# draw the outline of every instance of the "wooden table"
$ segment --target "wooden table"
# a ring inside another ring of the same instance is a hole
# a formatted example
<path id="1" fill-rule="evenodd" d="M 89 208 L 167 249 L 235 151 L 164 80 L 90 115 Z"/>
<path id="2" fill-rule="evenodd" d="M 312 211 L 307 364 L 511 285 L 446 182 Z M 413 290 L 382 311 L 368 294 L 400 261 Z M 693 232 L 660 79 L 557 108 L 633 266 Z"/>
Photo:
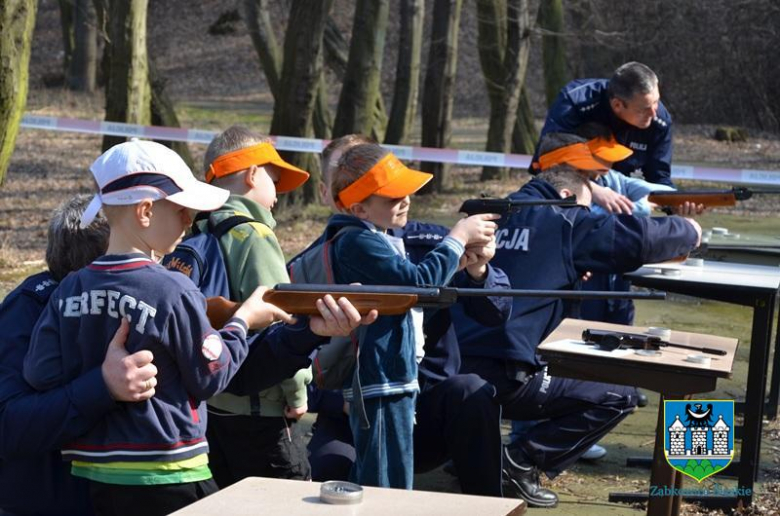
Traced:
<path id="1" fill-rule="evenodd" d="M 673 331 L 670 342 L 694 346 L 720 349 L 726 352 L 725 356 L 713 355 L 711 365 L 694 364 L 685 360 L 688 355 L 698 353 L 692 350 L 664 347 L 658 357 L 639 356 L 632 350 L 601 351 L 582 344 L 581 336 L 584 329 L 598 329 L 636 333 L 643 333 L 647 328 L 570 319 L 565 319 L 538 348 L 538 352 L 548 363 L 548 370 L 550 375 L 591 381 L 629 385 L 653 390 L 662 394 L 662 401 L 659 406 L 658 423 L 651 473 L 651 486 L 681 488 L 684 475 L 671 468 L 666 461 L 664 454 L 664 425 L 663 399 L 678 399 L 689 398 L 692 394 L 710 392 L 715 389 L 718 378 L 730 378 L 738 343 L 736 339 L 684 332 Z M 679 514 L 680 499 L 676 496 L 654 496 L 649 498 L 647 515 L 666 516 Z"/>
<path id="2" fill-rule="evenodd" d="M 775 346 L 773 370 L 768 399 L 766 398 L 769 357 L 777 294 L 780 287 L 780 268 L 754 265 L 704 261 L 703 266 L 693 266 L 676 263 L 665 263 L 648 265 L 626 275 L 633 284 L 706 299 L 751 307 L 753 311 L 750 352 L 744 411 L 744 420 L 739 460 L 735 460 L 727 469 L 729 473 L 736 471 L 738 486 L 746 493 L 752 493 L 754 483 L 758 476 L 762 425 L 765 413 L 771 419 L 776 418 L 780 393 L 780 331 Z M 745 495 L 739 498 L 743 504 L 748 505 L 752 502 L 752 495 Z M 673 276 L 664 273 L 675 269 L 680 275 Z"/>
<path id="3" fill-rule="evenodd" d="M 440 514 L 451 516 L 499 515 L 516 516 L 524 513 L 526 506 L 524 501 L 516 499 L 488 497 L 419 491 L 364 487 L 363 500 L 359 505 L 332 505 L 321 502 L 319 498 L 320 483 L 253 477 L 243 480 L 219 492 L 174 513 L 178 516 L 254 516 L 259 514 L 293 516 L 339 515 L 402 516 L 426 516 Z"/>

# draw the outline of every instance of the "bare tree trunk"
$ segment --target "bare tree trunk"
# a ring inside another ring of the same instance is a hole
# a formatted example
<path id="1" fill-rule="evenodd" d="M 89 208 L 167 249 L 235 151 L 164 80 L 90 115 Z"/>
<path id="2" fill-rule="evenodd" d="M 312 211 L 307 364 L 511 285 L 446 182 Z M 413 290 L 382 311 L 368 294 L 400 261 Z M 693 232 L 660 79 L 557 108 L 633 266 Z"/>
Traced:
<path id="1" fill-rule="evenodd" d="M 96 30 L 98 41 L 98 49 L 101 56 L 98 66 L 96 81 L 97 86 L 102 87 L 107 91 L 108 89 L 107 84 L 110 71 L 110 42 L 107 12 L 109 8 L 108 4 L 109 0 L 93 0 L 96 16 Z"/>
<path id="2" fill-rule="evenodd" d="M 412 129 L 416 112 L 418 97 L 424 14 L 424 0 L 402 0 L 401 7 L 399 47 L 393 101 L 384 143 L 395 144 L 405 143 Z"/>
<path id="3" fill-rule="evenodd" d="M 541 2 L 539 9 L 539 26 L 546 31 L 542 38 L 543 67 L 545 86 L 545 94 L 548 107 L 552 105 L 560 90 L 567 83 L 566 60 L 566 54 L 564 40 L 562 36 L 564 29 L 563 8 L 561 0 L 546 0 Z"/>
<path id="4" fill-rule="evenodd" d="M 146 39 L 146 19 L 148 0 L 112 0 L 110 4 L 111 8 L 108 12 L 110 32 L 110 78 L 107 84 L 106 105 L 106 121 L 112 121 L 148 125 L 151 121 L 151 91 L 148 73 L 148 63 Z M 126 140 L 122 137 L 105 136 L 103 142 L 103 151 Z"/>
<path id="5" fill-rule="evenodd" d="M 336 76 L 339 79 L 343 82 L 346 72 L 349 53 L 349 46 L 339 30 L 334 20 L 330 16 L 326 25 L 324 37 L 325 53 L 325 61 L 327 65 Z M 387 116 L 382 96 L 378 94 L 374 110 L 374 126 L 368 134 L 377 141 L 383 141 L 385 130 L 387 123 Z"/>
<path id="6" fill-rule="evenodd" d="M 431 41 L 423 93 L 422 116 L 422 145 L 428 147 L 437 147 L 441 148 L 449 146 L 451 135 L 451 119 L 454 94 L 454 86 L 457 62 L 457 50 L 459 23 L 462 0 L 434 0 Z M 423 189 L 422 193 L 439 192 L 449 184 L 447 164 L 440 163 L 422 162 L 421 170 L 435 174 L 433 180 Z"/>
<path id="7" fill-rule="evenodd" d="M 280 76 L 282 69 L 282 50 L 277 41 L 269 15 L 268 0 L 243 0 L 244 16 L 252 41 L 258 56 L 270 89 L 275 98 L 277 93 Z"/>
<path id="8" fill-rule="evenodd" d="M 270 9 L 268 0 L 243 0 L 244 18 L 265 75 L 275 101 L 278 101 L 278 91 L 283 65 L 283 52 L 277 41 L 272 23 L 268 13 Z M 327 100 L 327 86 L 325 82 L 321 81 L 317 91 L 317 99 L 314 109 L 314 128 L 316 137 L 326 139 L 330 137 L 333 122 Z"/>
<path id="9" fill-rule="evenodd" d="M 530 48 L 530 19 L 528 9 L 528 0 L 478 0 L 480 43 L 480 55 L 491 106 L 491 111 L 486 150 L 503 153 L 511 152 L 512 136 L 517 116 L 521 88 L 524 82 Z M 505 167 L 484 167 L 480 179 L 485 180 L 500 178 L 505 179 L 509 177 L 509 169 Z M 505 47 L 501 49 L 501 43 L 505 38 Z"/>
<path id="10" fill-rule="evenodd" d="M 64 83 L 68 84 L 68 75 L 70 71 L 72 55 L 75 44 L 74 23 L 74 0 L 58 0 L 60 11 L 60 17 L 63 45 L 63 71 Z"/>
<path id="11" fill-rule="evenodd" d="M 333 131 L 335 136 L 353 133 L 369 134 L 375 126 L 375 108 L 377 99 L 380 95 L 379 87 L 389 9 L 389 0 L 357 0 L 348 61 L 338 105 Z"/>
<path id="12" fill-rule="evenodd" d="M 512 145 L 511 149 L 513 153 L 526 154 L 532 155 L 538 138 L 538 132 L 536 128 L 534 116 L 528 96 L 526 88 L 524 86 L 521 91 L 520 99 L 517 110 L 517 115 L 512 136 Z"/>
<path id="13" fill-rule="evenodd" d="M 33 0 L 3 0 L 0 4 L 0 184 L 3 183 L 15 144 L 19 127 L 26 103 L 28 88 L 28 69 L 33 31 L 35 21 L 37 2 Z"/>
<path id="14" fill-rule="evenodd" d="M 322 75 L 319 82 L 313 116 L 313 124 L 314 134 L 317 138 L 330 140 L 332 136 L 333 118 L 328 105 L 327 98 L 327 87 L 323 71 Z"/>
<path id="15" fill-rule="evenodd" d="M 74 6 L 74 45 L 69 70 L 67 74 L 67 85 L 70 89 L 78 91 L 93 92 L 96 84 L 97 48 L 97 37 L 96 33 L 97 21 L 95 10 L 92 0 L 76 0 Z"/>
<path id="16" fill-rule="evenodd" d="M 313 113 L 323 70 L 323 34 L 326 20 L 333 0 L 297 0 L 291 7 L 284 47 L 284 63 L 280 80 L 279 95 L 276 100 L 271 128 L 271 133 L 292 136 L 309 137 L 313 136 Z M 286 153 L 285 159 L 312 174 L 312 179 L 300 190 L 286 195 L 288 203 L 300 200 L 309 203 L 317 200 L 317 186 L 319 175 L 319 157 L 310 153 Z"/>
<path id="17" fill-rule="evenodd" d="M 151 89 L 151 123 L 155 125 L 169 127 L 181 127 L 180 123 L 175 111 L 173 103 L 167 93 L 166 87 L 167 81 L 159 73 L 153 61 L 149 60 L 149 78 Z M 172 149 L 178 153 L 191 169 L 196 170 L 194 161 L 186 142 L 172 141 L 158 141 L 162 144 Z"/>

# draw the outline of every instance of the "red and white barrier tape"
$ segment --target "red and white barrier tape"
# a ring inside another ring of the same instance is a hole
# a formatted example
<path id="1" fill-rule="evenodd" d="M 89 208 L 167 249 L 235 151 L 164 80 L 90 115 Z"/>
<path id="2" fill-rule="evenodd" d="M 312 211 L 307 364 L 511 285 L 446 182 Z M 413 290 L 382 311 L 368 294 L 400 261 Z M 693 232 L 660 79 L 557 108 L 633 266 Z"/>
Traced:
<path id="1" fill-rule="evenodd" d="M 208 144 L 217 133 L 213 131 L 157 126 L 146 126 L 124 123 L 30 115 L 23 116 L 21 126 L 25 128 L 143 138 L 159 140 Z M 499 166 L 523 169 L 527 169 L 532 157 L 527 155 L 453 149 L 389 145 L 382 145 L 394 153 L 400 159 L 412 161 L 422 161 L 477 166 Z M 780 171 L 717 168 L 677 164 L 672 166 L 672 178 L 733 183 L 773 185 L 780 185 Z M 328 141 L 319 139 L 281 136 L 275 136 L 275 146 L 278 150 L 300 152 L 320 153 Z"/>

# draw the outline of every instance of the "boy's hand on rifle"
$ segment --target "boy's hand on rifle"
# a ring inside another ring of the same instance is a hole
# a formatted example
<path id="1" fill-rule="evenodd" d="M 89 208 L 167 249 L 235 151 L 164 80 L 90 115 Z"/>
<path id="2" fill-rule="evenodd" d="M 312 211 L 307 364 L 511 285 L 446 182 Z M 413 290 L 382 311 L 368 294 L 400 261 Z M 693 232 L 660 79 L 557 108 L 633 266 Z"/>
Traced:
<path id="1" fill-rule="evenodd" d="M 495 256 L 496 248 L 496 242 L 494 237 L 487 245 L 479 247 L 468 248 L 463 256 L 471 256 L 469 263 L 466 267 L 467 272 L 472 279 L 476 281 L 484 281 L 487 275 L 487 263 Z"/>
<path id="2" fill-rule="evenodd" d="M 502 218 L 497 214 L 478 214 L 459 220 L 453 227 L 448 236 L 455 238 L 459 241 L 466 247 L 471 247 L 487 245 L 491 240 L 495 238 L 495 232 L 497 228 L 497 224 L 493 221 Z"/>
<path id="3" fill-rule="evenodd" d="M 625 196 L 618 193 L 608 188 L 592 183 L 591 182 L 592 192 L 592 199 L 594 203 L 602 207 L 610 213 L 617 214 L 632 214 L 634 207 L 633 202 Z"/>
<path id="4" fill-rule="evenodd" d="M 673 210 L 675 214 L 686 217 L 690 217 L 701 214 L 705 211 L 706 207 L 704 204 L 697 204 L 693 202 L 689 201 L 685 201 L 684 203 L 677 206 Z"/>
<path id="5" fill-rule="evenodd" d="M 348 336 L 357 326 L 371 324 L 378 318 L 378 310 L 371 310 L 367 315 L 362 316 L 349 300 L 343 297 L 336 300 L 330 295 L 326 295 L 315 302 L 321 316 L 311 316 L 309 325 L 312 332 L 321 336 Z"/>
<path id="6" fill-rule="evenodd" d="M 235 317 L 239 317 L 245 321 L 250 329 L 262 329 L 276 322 L 294 323 L 296 318 L 274 305 L 263 301 L 263 295 L 269 288 L 261 286 L 256 289 L 241 305 L 235 313 Z"/>

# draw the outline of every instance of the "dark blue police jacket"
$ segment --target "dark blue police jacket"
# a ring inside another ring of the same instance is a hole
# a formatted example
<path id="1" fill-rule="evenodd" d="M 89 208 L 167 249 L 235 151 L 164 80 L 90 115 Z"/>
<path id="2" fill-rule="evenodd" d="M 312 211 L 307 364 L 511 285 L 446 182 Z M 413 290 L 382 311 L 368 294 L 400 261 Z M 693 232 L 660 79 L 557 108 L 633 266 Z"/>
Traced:
<path id="1" fill-rule="evenodd" d="M 58 448 L 64 442 L 86 431 L 115 405 L 102 379 L 99 367 L 66 386 L 43 393 L 39 393 L 26 384 L 22 376 L 23 360 L 27 352 L 33 328 L 57 284 L 47 271 L 30 277 L 7 296 L 0 307 L 0 423 L 0 508 L 14 514 L 36 514 L 57 515 L 92 514 L 87 481 L 70 475 L 70 464 L 63 461 Z"/>
<path id="2" fill-rule="evenodd" d="M 497 253 L 491 263 L 508 274 L 513 289 L 571 289 L 584 272 L 622 273 L 634 270 L 643 264 L 661 261 L 686 254 L 695 246 L 697 238 L 695 229 L 681 217 L 640 218 L 627 215 L 593 215 L 587 207 L 536 206 L 525 208 L 507 218 L 497 230 Z M 498 327 L 484 327 L 454 307 L 452 316 L 463 356 L 484 356 L 521 362 L 538 369 L 542 364 L 536 354 L 536 347 L 562 321 L 564 304 L 559 298 L 515 298 L 508 323 Z M 548 182 L 535 178 L 509 197 L 514 200 L 555 199 L 561 197 Z"/>
<path id="3" fill-rule="evenodd" d="M 628 175 L 636 170 L 641 169 L 647 181 L 672 186 L 671 176 L 672 142 L 671 117 L 663 104 L 659 101 L 657 114 L 648 128 L 642 129 L 630 125 L 615 116 L 610 106 L 607 86 L 609 81 L 604 79 L 579 79 L 568 83 L 560 92 L 548 112 L 540 137 L 553 132 L 573 133 L 580 125 L 590 122 L 598 122 L 611 128 L 617 141 L 633 150 L 633 154 L 628 158 L 613 165 L 613 169 Z M 539 154 L 538 142 L 533 159 L 534 163 L 538 162 Z"/>

